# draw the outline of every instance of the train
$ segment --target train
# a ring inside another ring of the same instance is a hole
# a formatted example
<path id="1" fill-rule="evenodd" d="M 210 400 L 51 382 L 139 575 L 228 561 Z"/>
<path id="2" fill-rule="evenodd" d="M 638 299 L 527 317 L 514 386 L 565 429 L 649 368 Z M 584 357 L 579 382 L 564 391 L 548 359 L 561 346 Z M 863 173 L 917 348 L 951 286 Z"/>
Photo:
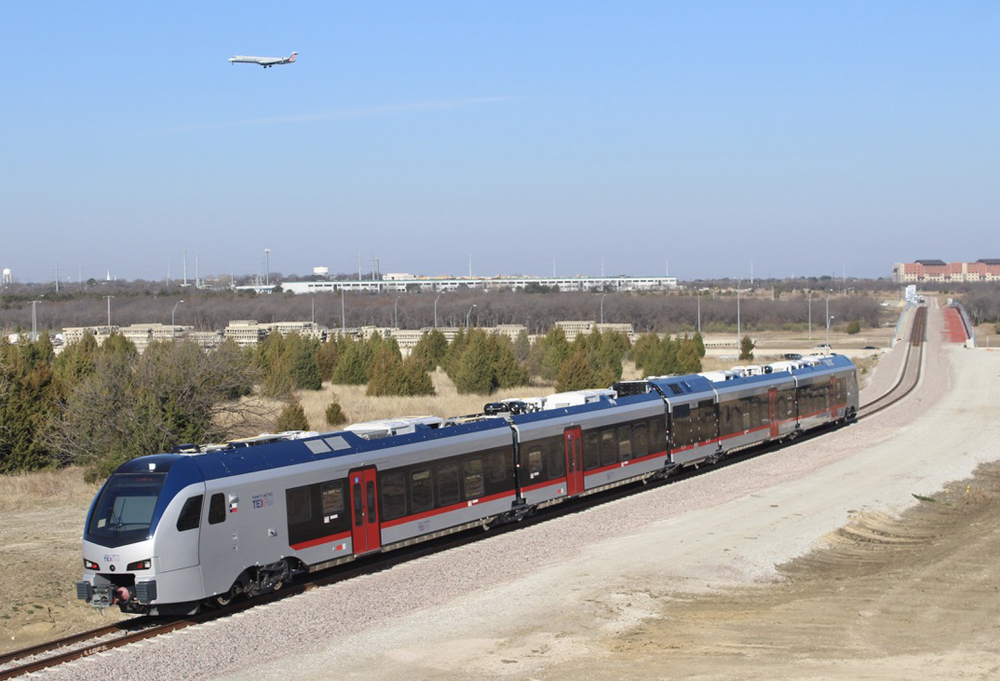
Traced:
<path id="1" fill-rule="evenodd" d="M 368 422 L 327 433 L 292 431 L 205 445 L 180 445 L 170 452 L 136 457 L 117 468 L 98 492 L 87 513 L 83 541 L 83 579 L 77 583 L 77 597 L 97 608 L 116 606 L 125 614 L 184 615 L 277 590 L 299 576 L 452 533 L 517 521 L 544 508 L 614 487 L 667 476 L 682 468 L 710 464 L 735 451 L 765 443 L 792 439 L 815 428 L 852 421 L 860 407 L 856 367 L 847 357 L 831 354 L 725 371 L 624 381 L 607 388 L 488 403 L 481 413 L 448 418 L 421 416 Z"/>

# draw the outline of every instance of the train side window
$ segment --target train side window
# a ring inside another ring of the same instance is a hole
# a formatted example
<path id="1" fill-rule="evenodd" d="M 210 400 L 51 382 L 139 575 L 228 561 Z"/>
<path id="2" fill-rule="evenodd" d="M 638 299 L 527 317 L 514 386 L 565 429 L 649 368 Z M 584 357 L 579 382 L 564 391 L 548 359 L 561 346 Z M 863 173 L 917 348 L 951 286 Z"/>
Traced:
<path id="1" fill-rule="evenodd" d="M 617 462 L 617 445 L 614 429 L 606 429 L 601 432 L 601 461 L 604 466 L 613 464 Z"/>
<path id="2" fill-rule="evenodd" d="M 647 430 L 646 423 L 642 422 L 633 426 L 632 442 L 634 455 L 638 457 L 646 456 L 649 453 L 647 441 Z"/>
<path id="3" fill-rule="evenodd" d="M 565 458 L 566 460 L 565 446 L 561 437 L 552 437 L 547 439 L 545 448 L 547 461 L 546 465 L 547 473 L 547 479 L 553 479 L 558 477 L 562 477 L 565 473 Z"/>
<path id="4" fill-rule="evenodd" d="M 542 471 L 543 461 L 541 448 L 540 446 L 536 446 L 529 449 L 528 454 L 528 464 L 529 480 L 532 480 L 540 475 Z"/>
<path id="5" fill-rule="evenodd" d="M 351 484 L 351 492 L 353 503 L 354 526 L 359 527 L 364 525 L 364 501 L 362 493 L 362 486 L 359 481 Z"/>
<path id="6" fill-rule="evenodd" d="M 382 507 L 382 520 L 391 520 L 406 515 L 406 506 L 405 483 L 403 473 L 397 471 L 396 473 L 384 474 L 380 477 L 380 488 Z"/>
<path id="7" fill-rule="evenodd" d="M 617 429 L 618 450 L 619 460 L 623 462 L 630 460 L 632 456 L 631 435 L 631 428 L 628 426 L 622 426 Z"/>
<path id="8" fill-rule="evenodd" d="M 457 503 L 460 499 L 459 478 L 459 472 L 457 464 L 444 464 L 439 467 L 437 471 L 437 483 L 438 499 L 441 506 L 446 506 Z"/>
<path id="9" fill-rule="evenodd" d="M 210 524 L 216 524 L 224 522 L 226 518 L 225 497 L 224 493 L 217 493 L 212 495 L 210 499 L 208 519 Z"/>
<path id="10" fill-rule="evenodd" d="M 665 439 L 663 418 L 657 416 L 657 418 L 651 419 L 649 423 L 650 427 L 650 441 L 654 452 L 665 451 Z"/>
<path id="11" fill-rule="evenodd" d="M 419 513 L 432 509 L 434 505 L 433 487 L 431 477 L 430 469 L 422 469 L 411 472 L 411 501 L 413 513 Z"/>
<path id="12" fill-rule="evenodd" d="M 503 483 L 507 476 L 507 469 L 504 450 L 500 449 L 496 449 L 489 452 L 487 456 L 487 466 L 488 478 L 490 483 Z"/>
<path id="13" fill-rule="evenodd" d="M 344 491 L 342 481 L 322 483 L 320 489 L 322 513 L 325 516 L 342 513 L 344 510 Z"/>
<path id="14" fill-rule="evenodd" d="M 307 522 L 312 518 L 312 508 L 310 486 L 304 486 L 287 490 L 286 495 L 286 502 L 289 524 L 299 524 Z M 212 497 L 213 506 L 215 502 L 215 496 Z M 210 523 L 212 512 L 210 507 Z"/>
<path id="15" fill-rule="evenodd" d="M 466 499 L 473 499 L 478 498 L 484 495 L 483 463 L 481 458 L 478 457 L 465 460 L 463 464 L 464 470 L 464 490 Z"/>
<path id="16" fill-rule="evenodd" d="M 591 470 L 600 467 L 599 433 L 592 431 L 584 433 L 583 444 L 583 448 L 584 466 L 585 470 Z"/>
<path id="17" fill-rule="evenodd" d="M 184 531 L 197 528 L 200 523 L 200 519 L 203 503 L 203 495 L 198 495 L 193 497 L 188 498 L 183 506 L 176 525 L 178 531 Z"/>

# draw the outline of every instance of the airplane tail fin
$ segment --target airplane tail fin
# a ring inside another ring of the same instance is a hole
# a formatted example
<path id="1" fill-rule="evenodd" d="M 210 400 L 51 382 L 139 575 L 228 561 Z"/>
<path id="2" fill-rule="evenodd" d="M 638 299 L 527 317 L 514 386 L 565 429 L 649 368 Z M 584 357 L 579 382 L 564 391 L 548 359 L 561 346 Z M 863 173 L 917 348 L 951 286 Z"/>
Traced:
<path id="1" fill-rule="evenodd" d="M 289 63 L 295 62 L 297 54 L 297 52 L 292 52 L 289 58 L 288 59 Z"/>

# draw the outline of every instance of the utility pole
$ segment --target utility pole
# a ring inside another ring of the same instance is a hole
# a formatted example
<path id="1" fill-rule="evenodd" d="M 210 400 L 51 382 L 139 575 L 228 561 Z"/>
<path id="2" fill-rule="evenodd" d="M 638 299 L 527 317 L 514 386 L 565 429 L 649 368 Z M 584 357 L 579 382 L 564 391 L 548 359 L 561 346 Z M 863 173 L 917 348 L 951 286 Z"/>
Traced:
<path id="1" fill-rule="evenodd" d="M 107 323 L 108 327 L 111 327 L 111 300 L 114 296 L 108 295 L 104 297 L 107 299 Z"/>

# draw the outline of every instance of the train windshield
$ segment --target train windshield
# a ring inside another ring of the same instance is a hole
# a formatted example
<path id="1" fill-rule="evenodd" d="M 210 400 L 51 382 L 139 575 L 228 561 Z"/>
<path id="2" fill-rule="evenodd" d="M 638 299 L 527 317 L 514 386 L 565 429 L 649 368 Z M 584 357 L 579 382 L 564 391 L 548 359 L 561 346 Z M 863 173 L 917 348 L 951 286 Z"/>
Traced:
<path id="1" fill-rule="evenodd" d="M 166 477 L 166 473 L 116 473 L 111 477 L 98 498 L 87 528 L 87 537 L 102 544 L 116 546 L 143 540 L 150 536 L 155 506 Z"/>

